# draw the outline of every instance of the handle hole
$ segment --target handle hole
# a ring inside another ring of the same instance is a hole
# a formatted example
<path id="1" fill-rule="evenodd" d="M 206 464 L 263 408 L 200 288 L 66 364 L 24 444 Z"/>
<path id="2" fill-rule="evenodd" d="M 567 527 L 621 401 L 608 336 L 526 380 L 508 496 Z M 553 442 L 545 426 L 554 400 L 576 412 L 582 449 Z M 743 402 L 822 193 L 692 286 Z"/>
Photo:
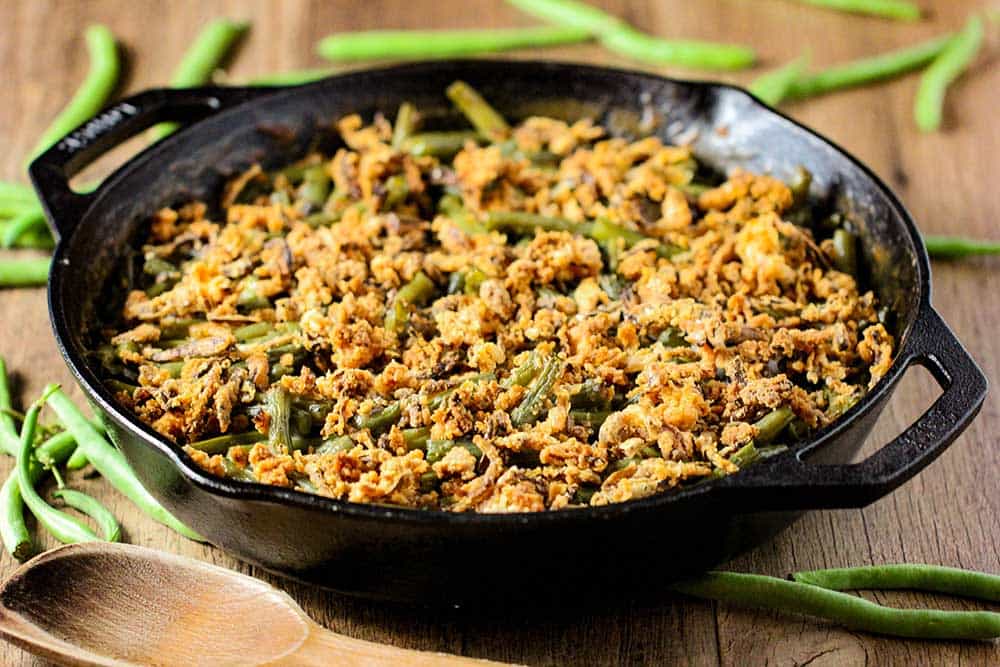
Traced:
<path id="1" fill-rule="evenodd" d="M 869 457 L 895 438 L 924 414 L 943 392 L 931 372 L 917 362 L 911 365 L 897 385 L 885 408 L 878 417 L 872 430 L 850 462 L 860 462 Z M 808 463 L 818 465 L 843 463 L 842 454 L 831 452 L 827 446 L 814 451 L 811 455 L 803 457 Z M 845 440 L 843 446 L 849 448 L 856 444 Z M 864 437 L 864 433 L 859 433 L 859 437 Z"/>
<path id="2" fill-rule="evenodd" d="M 118 168 L 151 145 L 151 131 L 147 130 L 125 141 L 106 152 L 70 179 L 69 184 L 71 190 L 76 193 L 85 194 L 91 191 Z"/>

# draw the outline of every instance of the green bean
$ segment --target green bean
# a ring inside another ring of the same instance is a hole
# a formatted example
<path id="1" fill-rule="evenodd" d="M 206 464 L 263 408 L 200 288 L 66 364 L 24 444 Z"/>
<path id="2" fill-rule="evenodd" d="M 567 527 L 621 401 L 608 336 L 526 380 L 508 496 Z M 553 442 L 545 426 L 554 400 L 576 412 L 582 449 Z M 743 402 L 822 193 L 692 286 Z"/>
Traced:
<path id="1" fill-rule="evenodd" d="M 35 517 L 55 538 L 64 543 L 70 543 L 100 540 L 98 536 L 84 524 L 75 518 L 47 504 L 34 488 L 31 465 L 33 446 L 38 415 L 45 401 L 50 393 L 57 390 L 58 385 L 49 385 L 41 399 L 32 404 L 27 412 L 22 426 L 20 447 L 17 463 L 17 479 L 19 491 L 24 502 Z"/>
<path id="2" fill-rule="evenodd" d="M 688 345 L 685 332 L 677 327 L 667 327 L 657 338 L 657 342 L 661 343 L 664 347 L 671 348 L 687 347 Z"/>
<path id="3" fill-rule="evenodd" d="M 85 36 L 90 62 L 90 68 L 85 79 L 70 101 L 44 133 L 30 154 L 29 162 L 46 150 L 71 131 L 98 113 L 105 104 L 117 86 L 120 68 L 119 51 L 114 36 L 106 26 L 92 25 L 86 29 Z"/>
<path id="4" fill-rule="evenodd" d="M 575 490 L 572 503 L 580 505 L 589 505 L 593 496 L 599 491 L 599 487 L 582 485 Z"/>
<path id="5" fill-rule="evenodd" d="M 978 16 L 972 16 L 963 29 L 934 60 L 923 73 L 914 103 L 914 115 L 918 128 L 924 132 L 936 131 L 941 127 L 945 97 L 949 86 L 969 67 L 979 50 L 984 38 L 984 27 L 982 19 Z"/>
<path id="6" fill-rule="evenodd" d="M 523 363 L 511 370 L 510 374 L 505 378 L 501 384 L 502 387 L 507 388 L 514 386 L 527 386 L 538 375 L 542 368 L 542 361 L 539 354 L 536 350 L 532 350 Z"/>
<path id="7" fill-rule="evenodd" d="M 45 216 L 40 206 L 36 206 L 16 216 L 8 223 L 4 231 L 0 244 L 4 248 L 9 248 L 14 247 L 21 238 L 29 232 L 45 228 Z"/>
<path id="8" fill-rule="evenodd" d="M 386 330 L 402 333 L 406 326 L 410 307 L 422 304 L 433 297 L 436 287 L 429 277 L 419 270 L 410 281 L 399 289 L 392 304 L 387 308 L 384 323 Z"/>
<path id="9" fill-rule="evenodd" d="M 55 241 L 47 227 L 42 226 L 29 229 L 24 232 L 17 238 L 12 247 L 19 248 L 45 250 L 52 250 L 55 246 Z"/>
<path id="10" fill-rule="evenodd" d="M 291 86 L 307 84 L 330 76 L 334 74 L 335 70 L 328 68 L 316 68 L 314 69 L 295 70 L 268 74 L 257 77 L 248 82 L 248 85 L 253 86 L 267 87 L 272 86 Z"/>
<path id="11" fill-rule="evenodd" d="M 380 209 L 384 211 L 389 211 L 405 201 L 409 193 L 409 189 L 406 178 L 403 174 L 396 174 L 389 177 L 384 183 L 384 198 L 381 204 Z"/>
<path id="12" fill-rule="evenodd" d="M 795 417 L 794 411 L 787 407 L 782 407 L 772 411 L 757 421 L 754 425 L 757 431 L 757 435 L 754 440 L 758 444 L 766 444 L 774 440 Z"/>
<path id="13" fill-rule="evenodd" d="M 37 203 L 37 198 L 32 188 L 29 186 L 14 182 L 0 181 L 0 200 L 12 202 L 22 202 L 28 205 L 33 205 Z"/>
<path id="14" fill-rule="evenodd" d="M 952 35 L 946 35 L 913 46 L 872 57 L 856 60 L 808 75 L 803 75 L 793 82 L 788 92 L 787 99 L 800 99 L 820 95 L 845 88 L 857 86 L 899 76 L 920 68 L 932 61 L 943 51 L 950 42 Z"/>
<path id="15" fill-rule="evenodd" d="M 48 274 L 51 261 L 48 257 L 19 260 L 0 260 L 0 287 L 40 286 L 47 284 Z"/>
<path id="16" fill-rule="evenodd" d="M 238 342 L 246 342 L 250 340 L 264 336 L 275 331 L 273 323 L 261 321 L 242 326 L 234 330 L 233 334 Z"/>
<path id="17" fill-rule="evenodd" d="M 189 446 L 194 449 L 204 452 L 211 455 L 225 453 L 230 448 L 235 446 L 246 445 L 265 441 L 269 438 L 265 435 L 256 431 L 249 431 L 249 432 L 237 434 L 226 434 L 190 443 Z"/>
<path id="18" fill-rule="evenodd" d="M 904 0 L 798 0 L 802 2 L 815 6 L 839 11 L 869 15 L 898 20 L 911 21 L 919 20 L 921 16 L 921 9 L 912 3 Z"/>
<path id="19" fill-rule="evenodd" d="M 37 200 L 33 202 L 28 202 L 20 200 L 4 200 L 0 199 L 0 218 L 11 218 L 16 217 L 38 210 L 39 206 Z M 5 222 L 5 225 L 10 224 Z"/>
<path id="20" fill-rule="evenodd" d="M 486 227 L 489 231 L 505 230 L 520 234 L 530 234 L 539 229 L 546 232 L 555 231 L 563 231 L 588 235 L 593 227 L 587 223 L 577 223 L 566 219 L 550 217 L 530 213 L 514 211 L 492 211 L 487 214 Z"/>
<path id="21" fill-rule="evenodd" d="M 303 180 L 298 192 L 299 198 L 303 200 L 317 209 L 322 208 L 330 194 L 331 186 L 331 179 L 324 165 L 316 165 L 305 170 L 303 174 Z"/>
<path id="22" fill-rule="evenodd" d="M 101 530 L 104 536 L 104 540 L 110 542 L 116 542 L 120 540 L 121 534 L 120 526 L 115 516 L 96 499 L 82 492 L 66 488 L 53 491 L 52 496 L 62 499 L 69 506 L 83 513 L 92 518 Z"/>
<path id="23" fill-rule="evenodd" d="M 510 127 L 502 115 L 490 106 L 480 93 L 463 81 L 454 81 L 446 90 L 446 95 L 458 109 L 465 116 L 480 135 L 489 141 L 496 142 L 505 138 L 510 131 Z"/>
<path id="24" fill-rule="evenodd" d="M 205 541 L 202 537 L 184 525 L 163 508 L 143 487 L 120 451 L 108 443 L 64 393 L 57 389 L 48 397 L 48 404 L 53 408 L 61 422 L 72 435 L 95 469 L 113 486 L 126 496 L 138 507 L 152 518 L 191 539 Z"/>
<path id="25" fill-rule="evenodd" d="M 427 155 L 443 159 L 449 159 L 463 149 L 468 142 L 476 142 L 480 139 L 478 133 L 471 131 L 449 131 L 445 132 L 426 132 L 410 135 L 402 144 L 401 148 L 412 155 L 419 156 Z"/>
<path id="26" fill-rule="evenodd" d="M 428 440 L 426 443 L 426 460 L 431 463 L 436 463 L 445 457 L 450 451 L 456 447 L 460 447 L 464 448 L 477 459 L 482 458 L 482 453 L 476 445 L 469 441 L 465 440 L 452 440 Z"/>
<path id="27" fill-rule="evenodd" d="M 66 468 L 69 470 L 78 470 L 84 468 L 89 462 L 83 450 L 77 447 L 66 463 Z"/>
<path id="28" fill-rule="evenodd" d="M 598 35 L 608 31 L 628 27 L 625 23 L 616 17 L 586 3 L 576 0 L 507 0 L 508 3 L 533 16 L 555 24 L 582 30 Z"/>
<path id="29" fill-rule="evenodd" d="M 316 449 L 316 454 L 330 454 L 349 451 L 354 448 L 355 444 L 350 436 L 344 435 L 324 441 L 320 447 Z"/>
<path id="30" fill-rule="evenodd" d="M 367 429 L 374 433 L 385 431 L 394 424 L 399 421 L 401 414 L 401 406 L 397 401 L 388 405 L 377 412 L 373 412 L 366 416 L 358 415 L 355 419 L 355 425 L 360 429 Z"/>
<path id="31" fill-rule="evenodd" d="M 417 428 L 403 429 L 402 433 L 405 442 L 409 450 L 418 449 L 426 449 L 430 431 L 429 427 L 419 427 Z"/>
<path id="32" fill-rule="evenodd" d="M 578 391 L 570 396 L 570 404 L 573 408 L 596 409 L 606 409 L 610 407 L 614 394 L 613 388 L 604 384 L 601 380 L 595 378 L 591 378 L 584 381 Z"/>
<path id="33" fill-rule="evenodd" d="M 482 284 L 488 279 L 488 276 L 481 270 L 476 267 L 473 267 L 465 273 L 464 290 L 465 294 L 472 295 L 478 295 Z"/>
<path id="34" fill-rule="evenodd" d="M 668 64 L 699 69 L 716 70 L 737 70 L 752 66 L 756 59 L 756 54 L 751 48 L 740 45 L 691 40 L 669 40 L 654 37 L 628 27 L 622 27 L 599 35 L 602 45 L 614 52 L 637 60 L 657 64 Z"/>
<path id="35" fill-rule="evenodd" d="M 185 362 L 182 360 L 175 361 L 156 364 L 159 369 L 167 372 L 171 378 L 175 379 L 181 376 Z"/>
<path id="36" fill-rule="evenodd" d="M 177 266 L 159 257 L 152 255 L 144 260 L 142 272 L 153 277 L 163 274 L 177 274 L 178 270 Z"/>
<path id="37" fill-rule="evenodd" d="M 415 106 L 408 102 L 403 102 L 398 109 L 395 121 L 393 124 L 393 132 L 391 142 L 392 148 L 401 149 L 405 141 L 414 133 L 417 121 L 417 112 Z"/>
<path id="38" fill-rule="evenodd" d="M 271 387 L 266 396 L 266 411 L 269 417 L 268 442 L 273 452 L 286 452 L 292 449 L 290 421 L 291 398 L 289 392 L 278 384 Z"/>
<path id="39" fill-rule="evenodd" d="M 725 572 L 710 572 L 700 577 L 675 583 L 671 586 L 675 591 L 695 597 L 823 618 L 852 629 L 892 636 L 928 639 L 991 639 L 1000 635 L 1000 614 L 991 612 L 956 612 L 932 610 L 907 610 L 884 607 L 859 597 L 818 587 L 768 576 Z"/>
<path id="40" fill-rule="evenodd" d="M 981 255 L 1000 255 L 1000 241 L 984 241 L 952 236 L 925 235 L 923 238 L 928 252 L 932 258 L 946 260 L 960 259 L 968 256 Z"/>
<path id="41" fill-rule="evenodd" d="M 18 485 L 17 471 L 16 469 L 8 476 L 0 490 L 0 535 L 7 550 L 13 557 L 20 561 L 24 561 L 34 553 L 34 547 L 30 533 L 24 519 L 24 505 Z M 31 469 L 39 472 L 32 481 L 37 483 L 37 478 L 40 478 L 42 469 L 39 465 Z"/>
<path id="42" fill-rule="evenodd" d="M 535 422 L 539 418 L 553 386 L 561 376 L 564 368 L 563 362 L 554 356 L 546 361 L 522 401 L 510 413 L 512 423 L 517 426 L 521 426 Z"/>
<path id="43" fill-rule="evenodd" d="M 11 456 L 17 456 L 20 446 L 15 422 L 9 411 L 12 410 L 12 396 L 5 361 L 0 357 L 0 449 Z"/>
<path id="44" fill-rule="evenodd" d="M 250 311 L 264 308 L 268 308 L 272 305 L 268 299 L 259 295 L 255 288 L 255 281 L 248 281 L 241 290 L 238 297 L 237 305 L 245 310 Z"/>
<path id="45" fill-rule="evenodd" d="M 808 54 L 804 54 L 780 67 L 766 73 L 753 80 L 748 87 L 749 91 L 767 104 L 776 106 L 785 99 L 796 80 L 800 78 L 808 64 L 810 59 Z"/>
<path id="46" fill-rule="evenodd" d="M 600 410 L 594 411 L 574 409 L 570 411 L 570 415 L 574 422 L 588 427 L 592 429 L 599 429 L 611 413 L 605 410 Z"/>
<path id="47" fill-rule="evenodd" d="M 791 576 L 798 582 L 836 591 L 863 589 L 871 590 L 908 589 L 941 593 L 995 602 L 1000 602 L 1000 575 L 949 567 L 921 564 L 886 564 L 888 565 L 836 568 L 796 572 Z"/>
<path id="48" fill-rule="evenodd" d="M 460 271 L 455 271 L 449 275 L 447 290 L 447 295 L 452 295 L 464 293 L 465 283 L 465 274 Z"/>
<path id="49" fill-rule="evenodd" d="M 856 277 L 858 269 L 857 248 L 857 237 L 851 232 L 843 228 L 835 231 L 832 238 L 833 244 L 833 253 L 831 258 L 836 269 L 841 272 Z"/>
<path id="50" fill-rule="evenodd" d="M 317 54 L 326 59 L 337 62 L 379 59 L 418 59 L 445 58 L 525 48 L 536 48 L 581 42 L 590 39 L 590 33 L 586 31 L 550 26 L 501 29 L 432 30 L 376 30 L 333 34 L 321 40 L 316 47 Z"/>
<path id="51" fill-rule="evenodd" d="M 240 466 L 233 461 L 227 458 L 223 458 L 222 463 L 225 477 L 231 479 L 247 482 L 255 482 L 257 481 L 252 471 L 249 467 Z"/>
<path id="52" fill-rule="evenodd" d="M 213 74 L 220 66 L 232 47 L 248 28 L 249 24 L 245 22 L 236 22 L 225 19 L 217 19 L 206 24 L 184 55 L 174 72 L 169 85 L 173 88 L 189 88 L 209 83 Z M 153 140 L 157 141 L 174 132 L 180 126 L 176 123 L 162 123 L 153 129 Z"/>

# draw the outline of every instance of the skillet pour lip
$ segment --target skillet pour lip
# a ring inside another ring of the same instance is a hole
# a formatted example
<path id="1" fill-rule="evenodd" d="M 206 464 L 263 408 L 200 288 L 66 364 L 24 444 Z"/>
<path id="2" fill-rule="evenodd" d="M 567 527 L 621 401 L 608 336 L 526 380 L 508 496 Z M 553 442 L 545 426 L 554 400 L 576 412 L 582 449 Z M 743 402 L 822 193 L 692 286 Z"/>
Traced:
<path id="1" fill-rule="evenodd" d="M 702 81 L 682 81 L 640 72 L 549 61 L 449 60 L 359 71 L 335 76 L 303 86 L 274 88 L 260 103 L 301 90 L 320 89 L 336 84 L 344 86 L 370 84 L 371 77 L 418 76 L 429 71 L 454 70 L 456 78 L 461 78 L 461 71 L 502 66 L 515 78 L 519 70 L 543 70 L 552 76 L 629 77 L 641 81 L 666 83 L 694 90 L 720 90 L 745 97 L 755 113 L 769 114 L 786 125 L 789 132 L 806 134 L 860 170 L 872 188 L 885 198 L 904 226 L 913 248 L 918 310 L 907 330 L 897 333 L 897 354 L 889 371 L 855 405 L 833 423 L 816 433 L 813 438 L 735 475 L 612 505 L 530 513 L 489 514 L 452 512 L 350 502 L 269 485 L 228 480 L 202 471 L 182 450 L 120 407 L 86 360 L 66 343 L 71 337 L 60 297 L 70 256 L 68 239 L 61 239 L 55 250 L 48 291 L 51 319 L 59 350 L 88 397 L 123 429 L 167 457 L 191 484 L 215 495 L 236 499 L 318 508 L 345 516 L 417 524 L 517 524 L 609 519 L 681 502 L 713 501 L 724 490 L 739 491 L 746 481 L 783 464 L 799 463 L 800 455 L 844 434 L 858 418 L 884 401 L 917 355 L 912 351 L 904 355 L 925 311 L 930 311 L 930 269 L 927 254 L 912 218 L 891 190 L 865 165 L 835 143 L 768 106 L 743 89 L 728 84 Z M 130 168 L 152 159 L 176 137 L 171 137 L 131 159 L 113 174 L 80 214 L 81 219 L 98 204 Z M 32 164 L 31 173 L 39 191 L 46 188 L 40 176 L 46 162 L 61 161 L 64 168 L 70 161 L 52 149 Z M 213 118 L 237 117 L 256 104 L 252 99 L 218 112 Z M 973 417 L 982 401 L 970 408 L 965 405 L 958 431 Z M 730 507 L 734 513 L 757 511 L 759 507 Z M 240 89 L 206 88 L 204 95 Z M 185 135 L 197 130 L 197 123 L 178 132 Z M 955 431 L 941 449 L 957 436 Z"/>

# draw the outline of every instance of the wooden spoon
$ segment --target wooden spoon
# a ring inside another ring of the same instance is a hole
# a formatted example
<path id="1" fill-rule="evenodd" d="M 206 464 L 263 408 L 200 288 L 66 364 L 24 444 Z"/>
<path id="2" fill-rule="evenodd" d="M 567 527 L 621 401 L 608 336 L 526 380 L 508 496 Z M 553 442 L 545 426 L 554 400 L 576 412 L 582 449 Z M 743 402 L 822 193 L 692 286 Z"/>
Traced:
<path id="1" fill-rule="evenodd" d="M 445 666 L 500 664 L 457 656 L 401 649 L 335 634 L 314 623 L 288 595 L 257 579 L 188 558 L 131 545 L 95 542 L 64 546 L 39 555 L 18 569 L 0 590 L 0 634 L 32 652 L 66 665 L 156 665 L 160 666 L 221 665 L 303 665 L 380 666 L 384 665 Z"/>

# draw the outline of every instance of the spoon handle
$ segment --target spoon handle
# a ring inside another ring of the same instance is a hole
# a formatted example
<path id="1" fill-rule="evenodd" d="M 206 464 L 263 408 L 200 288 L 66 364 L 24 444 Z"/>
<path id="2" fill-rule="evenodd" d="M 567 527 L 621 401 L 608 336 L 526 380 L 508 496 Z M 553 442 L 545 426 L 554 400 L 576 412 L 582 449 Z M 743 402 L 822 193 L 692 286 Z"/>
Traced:
<path id="1" fill-rule="evenodd" d="M 356 639 L 330 631 L 310 621 L 309 634 L 294 652 L 273 663 L 277 665 L 294 665 L 306 667 L 326 667 L 334 663 L 341 667 L 397 667 L 402 664 L 411 667 L 448 667 L 502 665 L 508 664 L 447 654 L 412 650 Z"/>

